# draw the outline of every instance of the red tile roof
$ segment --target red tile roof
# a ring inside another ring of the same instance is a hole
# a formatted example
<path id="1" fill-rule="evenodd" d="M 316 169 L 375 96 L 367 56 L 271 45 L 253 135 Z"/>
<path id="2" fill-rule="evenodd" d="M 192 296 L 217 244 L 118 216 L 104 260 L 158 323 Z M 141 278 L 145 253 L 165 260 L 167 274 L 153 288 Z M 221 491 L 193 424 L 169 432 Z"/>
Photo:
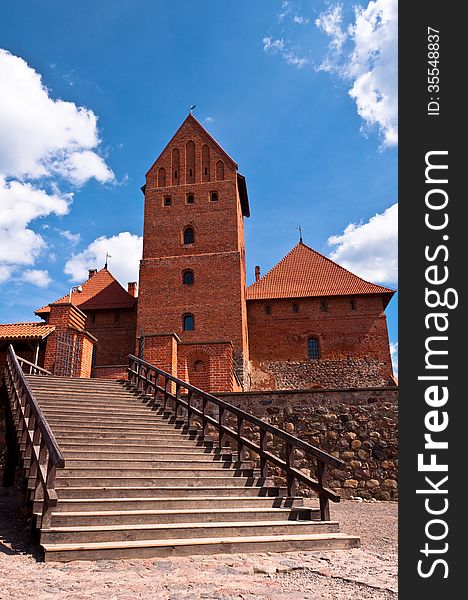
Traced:
<path id="1" fill-rule="evenodd" d="M 251 300 L 346 295 L 377 294 L 386 294 L 389 301 L 394 293 L 391 289 L 365 281 L 314 250 L 301 241 L 274 267 L 263 277 L 248 287 L 247 292 L 247 300 Z"/>
<path id="2" fill-rule="evenodd" d="M 42 322 L 31 322 L 28 323 L 0 324 L 0 339 L 5 340 L 18 340 L 27 339 L 42 340 L 55 330 L 55 325 L 49 325 Z"/>
<path id="3" fill-rule="evenodd" d="M 131 308 L 135 305 L 135 298 L 126 291 L 108 270 L 106 266 L 82 284 L 82 292 L 72 291 L 72 303 L 82 310 L 93 309 L 108 309 Z M 41 315 L 50 312 L 50 306 L 48 305 L 37 310 L 36 314 Z M 53 304 L 65 304 L 69 302 L 69 292 L 67 294 Z"/>

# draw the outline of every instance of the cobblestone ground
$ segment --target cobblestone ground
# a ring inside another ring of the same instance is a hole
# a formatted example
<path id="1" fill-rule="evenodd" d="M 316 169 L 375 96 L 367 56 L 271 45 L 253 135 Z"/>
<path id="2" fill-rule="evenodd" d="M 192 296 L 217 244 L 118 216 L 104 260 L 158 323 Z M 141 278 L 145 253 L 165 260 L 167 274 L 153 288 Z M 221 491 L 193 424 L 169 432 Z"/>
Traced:
<path id="1" fill-rule="evenodd" d="M 62 600 L 199 600 L 244 600 L 248 599 L 277 600 L 348 600 L 384 600 L 397 598 L 397 507 L 395 503 L 346 501 L 332 507 L 332 519 L 340 521 L 342 531 L 361 535 L 362 548 L 349 551 L 274 553 L 162 559 L 79 561 L 68 563 L 44 563 L 31 540 L 26 522 L 21 515 L 19 497 L 4 494 L 0 488 L 0 599 Z"/>

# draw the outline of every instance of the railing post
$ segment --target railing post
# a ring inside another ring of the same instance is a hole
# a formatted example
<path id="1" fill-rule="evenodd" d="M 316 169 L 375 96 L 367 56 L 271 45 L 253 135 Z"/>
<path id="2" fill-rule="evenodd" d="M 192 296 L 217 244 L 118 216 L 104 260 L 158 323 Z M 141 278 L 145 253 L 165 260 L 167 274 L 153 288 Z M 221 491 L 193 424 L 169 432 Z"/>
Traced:
<path id="1" fill-rule="evenodd" d="M 244 437 L 244 425 L 245 423 L 244 418 L 238 415 L 237 418 L 237 446 L 238 460 L 240 463 L 243 459 L 244 451 L 244 446 L 242 440 L 243 435 Z"/>
<path id="2" fill-rule="evenodd" d="M 167 409 L 168 391 L 169 381 L 167 377 L 165 377 L 164 386 L 164 410 L 168 410 Z"/>
<path id="3" fill-rule="evenodd" d="M 179 383 L 176 383 L 175 398 L 175 420 L 177 421 L 179 409 L 179 405 L 180 397 L 181 387 Z"/>
<path id="4" fill-rule="evenodd" d="M 222 430 L 222 424 L 224 412 L 224 408 L 220 405 L 218 408 L 218 446 L 222 448 L 224 441 L 224 434 Z"/>
<path id="5" fill-rule="evenodd" d="M 320 513 L 320 517 L 322 521 L 330 521 L 329 499 L 323 494 L 323 488 L 327 486 L 328 474 L 328 464 L 321 460 L 317 460 L 317 465 L 316 474 L 318 483 L 320 488 L 319 495 Z"/>
<path id="6" fill-rule="evenodd" d="M 187 396 L 187 408 L 188 420 L 187 418 L 188 423 L 188 427 L 190 428 L 192 423 L 192 414 L 193 416 L 192 409 L 192 403 L 193 391 L 189 389 Z"/>
<path id="7" fill-rule="evenodd" d="M 291 443 L 286 442 L 285 454 L 285 458 L 287 473 L 287 482 L 288 496 L 293 498 L 296 494 L 297 483 L 295 478 L 291 470 L 293 466 L 293 457 L 294 449 Z"/>
<path id="8" fill-rule="evenodd" d="M 206 419 L 206 413 L 208 401 L 206 397 L 202 397 L 202 432 L 204 437 L 206 437 L 208 432 L 208 423 Z"/>
<path id="9" fill-rule="evenodd" d="M 260 428 L 260 463 L 261 477 L 265 479 L 268 475 L 268 461 L 264 453 L 267 449 L 267 444 L 266 431 Z"/>

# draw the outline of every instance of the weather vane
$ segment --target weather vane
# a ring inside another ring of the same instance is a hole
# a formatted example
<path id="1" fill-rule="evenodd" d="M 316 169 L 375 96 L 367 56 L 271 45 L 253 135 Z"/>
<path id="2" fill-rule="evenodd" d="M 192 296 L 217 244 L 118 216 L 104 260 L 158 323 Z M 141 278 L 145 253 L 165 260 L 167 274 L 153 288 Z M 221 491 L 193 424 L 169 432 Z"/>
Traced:
<path id="1" fill-rule="evenodd" d="M 106 257 L 105 264 L 104 268 L 107 269 L 108 265 L 108 259 L 112 257 L 107 251 L 106 253 Z"/>
<path id="2" fill-rule="evenodd" d="M 300 234 L 300 243 L 304 242 L 303 241 L 302 234 L 302 228 L 300 225 L 296 227 L 298 230 Z"/>
<path id="3" fill-rule="evenodd" d="M 189 111 L 191 115 L 193 111 L 196 108 L 196 104 L 194 104 L 190 106 Z"/>

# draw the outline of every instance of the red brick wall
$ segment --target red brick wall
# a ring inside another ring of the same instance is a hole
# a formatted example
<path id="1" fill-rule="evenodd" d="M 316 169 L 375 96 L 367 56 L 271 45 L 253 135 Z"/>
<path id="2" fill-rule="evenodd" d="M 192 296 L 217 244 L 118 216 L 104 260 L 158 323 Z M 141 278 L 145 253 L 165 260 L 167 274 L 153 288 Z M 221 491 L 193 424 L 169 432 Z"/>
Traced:
<path id="1" fill-rule="evenodd" d="M 80 367 L 78 377 L 88 378 L 91 377 L 92 363 L 93 350 L 94 342 L 84 334 L 79 334 L 78 338 L 81 344 L 81 356 Z"/>
<path id="2" fill-rule="evenodd" d="M 182 343 L 178 345 L 178 377 L 207 392 L 215 392 L 222 391 L 227 392 L 233 390 L 233 359 L 232 344 L 229 342 L 218 342 L 220 343 L 190 344 Z"/>
<path id="3" fill-rule="evenodd" d="M 107 379 L 118 380 L 127 380 L 127 370 L 128 363 L 123 365 L 113 365 L 96 367 L 92 369 L 92 377 L 95 378 Z"/>
<path id="4" fill-rule="evenodd" d="M 119 365 L 128 364 L 128 354 L 133 354 L 135 349 L 136 327 L 136 309 L 123 309 L 113 310 L 105 310 L 85 311 L 87 315 L 85 328 L 97 339 L 96 348 L 96 357 L 95 366 Z"/>
<path id="5" fill-rule="evenodd" d="M 392 373 L 386 319 L 383 309 L 382 299 L 378 296 L 362 296 L 353 298 L 357 310 L 351 310 L 350 297 L 336 297 L 322 300 L 326 303 L 328 310 L 323 312 L 320 305 L 321 299 L 316 298 L 287 300 L 248 301 L 248 317 L 250 352 L 254 388 L 278 387 L 278 381 L 285 388 L 281 375 L 282 369 L 290 380 L 296 368 L 301 374 L 303 388 L 317 383 L 327 387 L 351 385 L 352 372 L 356 371 L 356 384 L 361 385 L 380 385 L 387 381 Z M 310 336 L 316 337 L 319 343 L 320 357 L 319 361 L 309 360 L 307 342 Z M 344 381 L 339 378 L 340 372 L 347 368 L 351 372 Z M 299 304 L 299 313 L 293 312 L 293 303 Z M 265 312 L 265 305 L 271 306 L 271 315 Z M 293 386 L 298 387 L 297 381 L 293 381 Z M 328 382 L 326 370 L 330 374 Z M 363 372 L 359 381 L 359 371 Z M 310 364 L 310 369 L 303 368 Z"/>
<path id="6" fill-rule="evenodd" d="M 245 258 L 243 220 L 237 186 L 237 167 L 200 128 L 189 119 L 176 134 L 147 175 L 145 195 L 144 234 L 143 259 L 140 266 L 140 289 L 138 307 L 137 336 L 144 329 L 144 333 L 174 332 L 185 342 L 198 342 L 232 340 L 240 378 L 244 373 L 243 363 L 248 360 L 248 352 L 245 295 Z M 182 331 L 182 318 L 187 312 L 195 316 L 195 331 Z M 194 228 L 195 243 L 183 245 L 183 232 L 188 225 Z M 182 272 L 187 269 L 194 270 L 195 281 L 194 285 L 182 285 Z M 221 159 L 224 165 L 224 180 L 215 180 L 220 170 L 216 166 Z M 189 140 L 195 143 L 194 161 L 186 150 Z M 212 202 L 209 196 L 212 191 L 218 192 L 218 201 Z M 194 194 L 194 204 L 187 204 L 187 194 Z M 171 196 L 171 206 L 164 206 L 164 199 Z M 174 170 L 177 170 L 178 178 L 174 180 Z"/>

